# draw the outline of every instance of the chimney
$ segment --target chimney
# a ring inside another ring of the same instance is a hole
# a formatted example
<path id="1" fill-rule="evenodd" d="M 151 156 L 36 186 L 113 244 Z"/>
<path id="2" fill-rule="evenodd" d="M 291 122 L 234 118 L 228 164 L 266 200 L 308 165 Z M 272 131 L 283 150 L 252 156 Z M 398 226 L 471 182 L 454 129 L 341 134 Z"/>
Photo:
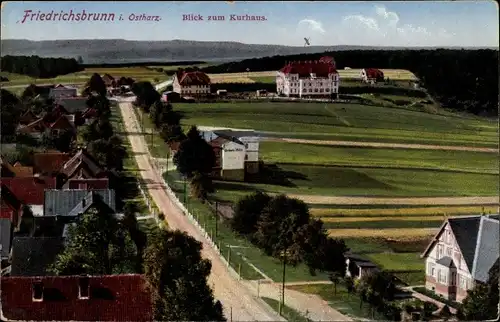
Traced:
<path id="1" fill-rule="evenodd" d="M 81 275 L 79 279 L 79 293 L 78 298 L 81 299 L 89 299 L 90 297 L 90 288 L 89 277 L 85 275 Z"/>

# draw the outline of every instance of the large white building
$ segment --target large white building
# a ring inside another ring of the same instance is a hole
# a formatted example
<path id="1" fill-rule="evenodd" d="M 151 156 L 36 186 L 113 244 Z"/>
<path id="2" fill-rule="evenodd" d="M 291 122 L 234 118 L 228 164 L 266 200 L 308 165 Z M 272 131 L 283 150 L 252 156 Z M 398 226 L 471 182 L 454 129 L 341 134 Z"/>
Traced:
<path id="1" fill-rule="evenodd" d="M 210 79 L 207 74 L 199 71 L 189 72 L 184 71 L 180 69 L 173 77 L 173 91 L 183 96 L 201 96 L 210 94 Z"/>
<path id="2" fill-rule="evenodd" d="M 324 57 L 317 61 L 303 61 L 291 62 L 286 65 L 276 74 L 277 94 L 282 95 L 296 97 L 327 97 L 336 96 L 338 93 L 340 80 L 339 75 L 336 69 L 334 60 L 330 57 Z"/>
<path id="3" fill-rule="evenodd" d="M 213 175 L 226 179 L 242 181 L 245 179 L 245 174 L 253 174 L 258 172 L 259 168 L 259 137 L 255 132 L 251 131 L 213 130 L 215 131 L 207 131 L 202 133 L 203 137 L 213 147 L 216 157 L 216 164 L 214 168 Z"/>

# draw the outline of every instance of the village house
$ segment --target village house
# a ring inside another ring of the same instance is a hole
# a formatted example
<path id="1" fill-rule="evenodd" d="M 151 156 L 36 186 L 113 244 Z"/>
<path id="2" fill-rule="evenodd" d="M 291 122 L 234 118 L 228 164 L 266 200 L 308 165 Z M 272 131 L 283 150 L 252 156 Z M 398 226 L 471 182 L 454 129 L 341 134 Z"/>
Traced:
<path id="1" fill-rule="evenodd" d="M 110 172 L 102 168 L 96 160 L 84 149 L 81 149 L 63 165 L 59 171 L 59 177 L 61 181 L 58 184 L 58 188 L 67 188 L 69 184 L 69 180 L 74 179 L 88 179 L 105 178 L 109 178 Z"/>
<path id="2" fill-rule="evenodd" d="M 124 274 L 120 275 L 82 276 L 30 276 L 22 277 L 14 276 L 1 278 L 2 290 L 1 294 L 2 312 L 2 320 L 29 321 L 125 321 L 145 322 L 153 321 L 152 297 L 148 290 L 142 275 L 134 274 Z"/>
<path id="3" fill-rule="evenodd" d="M 244 181 L 247 174 L 256 174 L 259 170 L 259 139 L 258 134 L 253 131 L 242 131 L 222 130 L 206 131 L 201 133 L 203 137 L 212 147 L 216 156 L 216 162 L 212 174 L 214 177 L 229 180 Z"/>
<path id="4" fill-rule="evenodd" d="M 73 118 L 69 117 L 66 115 L 61 115 L 53 122 L 46 122 L 44 118 L 40 118 L 33 122 L 29 124 L 20 126 L 17 131 L 20 133 L 26 134 L 38 139 L 42 138 L 44 133 L 49 133 L 55 135 L 59 134 L 60 131 L 65 130 L 70 130 L 76 133 L 75 127 L 73 123 Z"/>
<path id="5" fill-rule="evenodd" d="M 45 190 L 44 199 L 44 217 L 56 216 L 63 217 L 76 217 L 81 214 L 83 214 L 91 208 L 106 206 L 103 208 L 99 208 L 100 210 L 104 209 L 108 210 L 112 213 L 116 213 L 116 197 L 114 189 L 82 190 L 54 190 Z"/>
<path id="6" fill-rule="evenodd" d="M 71 159 L 71 155 L 68 153 L 64 153 L 57 151 L 48 151 L 44 152 L 39 152 L 34 154 L 33 159 L 33 171 L 35 174 L 53 176 L 57 174 L 67 161 Z"/>
<path id="7" fill-rule="evenodd" d="M 19 122 L 20 125 L 26 125 L 31 123 L 37 120 L 38 118 L 38 116 L 33 113 L 29 108 L 26 112 L 21 115 Z"/>
<path id="8" fill-rule="evenodd" d="M 489 271 L 499 258 L 499 215 L 483 215 L 481 216 L 453 217 L 445 220 L 438 232 L 434 237 L 422 255 L 425 260 L 426 268 L 426 274 L 425 287 L 449 300 L 460 302 L 467 296 L 467 291 L 471 289 L 478 283 L 487 283 Z"/>
<path id="9" fill-rule="evenodd" d="M 13 238 L 12 243 L 10 271 L 10 276 L 42 276 L 51 275 L 49 268 L 56 260 L 58 255 L 64 250 L 65 242 L 65 238 L 61 237 L 43 237 L 19 236 Z"/>
<path id="10" fill-rule="evenodd" d="M 349 253 L 345 253 L 346 263 L 346 276 L 356 279 L 360 279 L 374 272 L 379 270 L 377 266 L 369 260 L 361 256 L 355 254 Z"/>
<path id="11" fill-rule="evenodd" d="M 88 108 L 89 107 L 87 104 L 88 98 L 86 97 L 63 97 L 55 101 L 56 105 L 58 105 L 62 106 L 67 113 L 65 114 L 69 114 L 74 115 L 79 113 L 81 114 L 85 112 Z"/>
<path id="12" fill-rule="evenodd" d="M 373 68 L 367 68 L 361 70 L 360 75 L 361 80 L 364 82 L 373 84 L 377 82 L 385 80 L 384 79 L 384 74 L 381 70 Z"/>
<path id="13" fill-rule="evenodd" d="M 116 86 L 116 81 L 114 77 L 107 73 L 102 76 L 102 79 L 107 88 L 114 87 Z"/>
<path id="14" fill-rule="evenodd" d="M 276 75 L 277 94 L 292 97 L 325 97 L 329 98 L 338 94 L 340 79 L 332 57 L 324 57 L 317 61 L 298 61 L 287 63 Z"/>
<path id="15" fill-rule="evenodd" d="M 76 88 L 65 86 L 61 84 L 59 84 L 49 89 L 49 98 L 51 98 L 55 100 L 62 98 L 72 97 L 76 97 L 78 93 Z"/>
<path id="16" fill-rule="evenodd" d="M 176 72 L 173 77 L 173 91 L 183 96 L 205 96 L 211 93 L 210 86 L 211 82 L 209 76 L 205 73 L 198 71 L 188 72 L 181 70 Z"/>

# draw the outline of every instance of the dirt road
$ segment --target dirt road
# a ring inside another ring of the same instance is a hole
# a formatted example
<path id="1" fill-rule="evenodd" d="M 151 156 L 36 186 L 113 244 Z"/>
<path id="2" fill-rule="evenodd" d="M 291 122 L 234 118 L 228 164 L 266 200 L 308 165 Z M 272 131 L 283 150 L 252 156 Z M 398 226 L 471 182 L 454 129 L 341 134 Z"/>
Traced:
<path id="1" fill-rule="evenodd" d="M 387 143 L 377 142 L 367 142 L 345 141 L 317 140 L 312 140 L 289 138 L 277 138 L 265 137 L 264 140 L 269 141 L 306 144 L 319 145 L 344 146 L 362 147 L 383 148 L 417 149 L 434 150 L 461 151 L 481 152 L 492 153 L 498 153 L 500 150 L 493 148 L 468 147 L 462 146 L 448 146 L 434 145 L 412 144 Z"/>
<path id="2" fill-rule="evenodd" d="M 142 177 L 147 184 L 147 188 L 160 211 L 163 212 L 170 228 L 185 231 L 191 236 L 203 243 L 202 256 L 212 261 L 212 268 L 208 283 L 213 286 L 215 297 L 222 302 L 224 309 L 224 313 L 228 320 L 239 321 L 285 321 L 282 318 L 260 299 L 255 298 L 249 289 L 232 276 L 215 251 L 210 245 L 206 238 L 193 226 L 186 216 L 174 205 L 161 185 L 161 179 L 158 174 L 154 171 L 148 157 L 147 145 L 143 136 L 135 135 L 128 136 L 139 168 L 144 170 L 141 173 Z M 132 107 L 130 103 L 122 101 L 119 105 L 125 124 L 125 128 L 127 132 L 135 133 L 139 132 L 139 125 Z"/>
<path id="3" fill-rule="evenodd" d="M 361 205 L 366 204 L 381 205 L 385 204 L 396 205 L 495 205 L 499 203 L 499 197 L 494 196 L 492 197 L 411 197 L 407 198 L 381 197 L 366 197 L 362 196 L 358 197 L 328 196 L 308 195 L 292 194 L 288 194 L 289 197 L 300 199 L 307 203 L 314 204 L 338 204 Z"/>

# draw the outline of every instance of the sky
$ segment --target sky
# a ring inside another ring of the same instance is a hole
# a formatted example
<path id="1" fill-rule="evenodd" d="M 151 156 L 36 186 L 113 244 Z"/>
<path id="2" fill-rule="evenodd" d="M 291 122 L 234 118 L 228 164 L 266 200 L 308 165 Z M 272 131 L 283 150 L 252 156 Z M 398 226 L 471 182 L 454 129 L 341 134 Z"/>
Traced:
<path id="1" fill-rule="evenodd" d="M 251 44 L 268 44 L 304 46 L 304 37 L 309 38 L 312 45 L 423 46 L 450 46 L 499 47 L 499 10 L 496 1 L 439 1 L 377 2 L 373 1 L 357 2 L 316 2 L 312 1 L 298 2 L 245 2 L 241 1 L 185 2 L 178 1 L 164 2 L 131 1 L 125 2 L 72 2 L 30 1 L 2 2 L 1 17 L 1 38 L 39 40 L 73 39 L 171 40 L 176 39 L 206 41 L 235 41 Z M 107 14 L 108 21 L 62 21 L 46 15 L 53 11 L 57 13 L 68 13 Z M 251 21 L 231 21 L 231 15 L 265 16 L 265 20 Z M 184 15 L 203 16 L 203 21 L 184 20 Z M 209 16 L 225 16 L 225 21 L 208 21 Z M 150 21 L 133 21 L 134 17 L 151 16 Z M 45 19 L 41 21 L 40 15 L 25 15 L 28 9 L 30 14 L 45 13 Z"/>

